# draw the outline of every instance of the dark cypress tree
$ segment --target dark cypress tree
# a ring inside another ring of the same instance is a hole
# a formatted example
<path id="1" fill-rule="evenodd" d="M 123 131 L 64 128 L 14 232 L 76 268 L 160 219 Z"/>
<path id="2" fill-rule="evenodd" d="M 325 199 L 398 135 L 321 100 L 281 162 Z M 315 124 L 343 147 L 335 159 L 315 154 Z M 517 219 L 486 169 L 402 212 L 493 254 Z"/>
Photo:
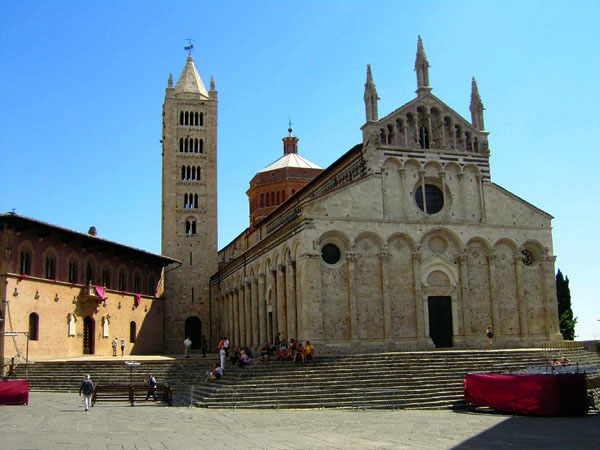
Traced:
<path id="1" fill-rule="evenodd" d="M 559 268 L 556 277 L 556 284 L 558 307 L 558 311 L 560 331 L 562 333 L 564 340 L 574 340 L 575 334 L 575 326 L 578 318 L 573 318 L 573 314 L 571 306 L 571 298 L 569 286 L 569 281 L 568 277 L 564 277 Z"/>

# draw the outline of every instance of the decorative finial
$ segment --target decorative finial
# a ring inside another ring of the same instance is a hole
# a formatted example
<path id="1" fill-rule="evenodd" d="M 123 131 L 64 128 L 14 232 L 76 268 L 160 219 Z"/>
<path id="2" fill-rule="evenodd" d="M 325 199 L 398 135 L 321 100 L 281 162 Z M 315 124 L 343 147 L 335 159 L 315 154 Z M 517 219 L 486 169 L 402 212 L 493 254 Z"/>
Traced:
<path id="1" fill-rule="evenodd" d="M 169 75 L 168 83 L 168 87 L 171 88 L 173 87 L 173 77 L 171 72 Z"/>
<path id="2" fill-rule="evenodd" d="M 471 98 L 471 102 L 481 102 L 481 99 L 479 94 L 478 89 L 477 83 L 475 77 L 472 77 L 472 87 Z"/>
<path id="3" fill-rule="evenodd" d="M 190 38 L 192 37 L 185 39 L 188 41 L 188 45 L 186 46 L 184 46 L 184 50 L 189 52 L 189 55 L 191 55 L 193 48 L 193 43 L 192 45 L 193 39 Z"/>
<path id="4" fill-rule="evenodd" d="M 210 90 L 213 91 L 215 90 L 215 82 L 213 77 L 211 74 L 210 85 Z"/>
<path id="5" fill-rule="evenodd" d="M 290 137 L 292 134 L 292 125 L 291 118 L 292 117 L 288 116 L 288 130 Z"/>

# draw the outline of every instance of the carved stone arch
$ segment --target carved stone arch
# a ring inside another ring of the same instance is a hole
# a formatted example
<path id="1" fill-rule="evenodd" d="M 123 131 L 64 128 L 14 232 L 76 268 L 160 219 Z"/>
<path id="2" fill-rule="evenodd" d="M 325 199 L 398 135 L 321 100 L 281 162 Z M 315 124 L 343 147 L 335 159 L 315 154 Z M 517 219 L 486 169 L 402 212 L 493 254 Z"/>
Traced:
<path id="1" fill-rule="evenodd" d="M 324 241 L 331 240 L 335 240 L 342 244 L 346 250 L 350 249 L 352 245 L 350 240 L 346 234 L 340 231 L 334 230 L 328 230 L 319 237 L 319 241 L 322 247 Z"/>
<path id="2" fill-rule="evenodd" d="M 373 232 L 369 231 L 359 233 L 356 237 L 353 242 L 352 247 L 359 251 L 361 250 L 361 246 L 362 242 L 366 241 L 370 241 L 374 243 L 376 247 L 374 252 L 369 251 L 369 253 L 380 253 L 384 248 L 384 242 L 382 238 L 377 234 Z"/>
<path id="3" fill-rule="evenodd" d="M 422 237 L 419 244 L 422 249 L 428 242 L 430 238 L 436 236 L 440 236 L 444 237 L 447 241 L 453 245 L 457 253 L 462 253 L 465 247 L 459 237 L 455 233 L 448 229 L 444 228 L 434 228 L 425 233 Z"/>
<path id="4" fill-rule="evenodd" d="M 292 244 L 292 254 L 293 258 L 297 260 L 297 259 L 300 254 L 300 248 L 301 244 L 299 240 L 295 239 Z"/>
<path id="5" fill-rule="evenodd" d="M 392 245 L 394 241 L 398 240 L 403 241 L 408 244 L 409 248 L 410 248 L 411 252 L 415 252 L 418 247 L 415 241 L 408 234 L 402 233 L 395 233 L 386 238 L 385 244 L 388 248 Z"/>
<path id="6" fill-rule="evenodd" d="M 451 162 L 444 165 L 443 169 L 446 173 L 446 182 L 449 183 L 453 183 L 457 180 L 458 176 L 458 175 L 462 173 L 462 168 L 458 164 L 454 162 Z"/>
<path id="7" fill-rule="evenodd" d="M 408 170 L 409 169 L 413 169 L 418 171 L 423 169 L 423 166 L 420 160 L 409 158 L 411 159 L 407 159 L 404 163 L 404 168 Z"/>
<path id="8" fill-rule="evenodd" d="M 384 161 L 383 166 L 384 168 L 389 166 L 389 167 L 393 168 L 398 169 L 402 168 L 402 164 L 400 160 L 396 157 L 389 157 Z"/>
<path id="9" fill-rule="evenodd" d="M 266 256 L 263 263 L 263 270 L 265 274 L 268 274 L 272 267 L 271 261 L 271 257 L 270 256 Z"/>
<path id="10" fill-rule="evenodd" d="M 543 246 L 539 241 L 530 239 L 524 242 L 517 250 L 518 254 L 522 257 L 523 264 L 530 266 L 538 264 L 541 256 L 548 255 L 549 249 Z"/>
<path id="11" fill-rule="evenodd" d="M 255 274 L 254 267 L 250 266 L 249 271 L 249 279 L 252 280 L 255 276 Z"/>
<path id="12" fill-rule="evenodd" d="M 493 251 L 493 250 L 492 246 L 488 240 L 484 238 L 476 236 L 469 239 L 466 244 L 467 247 L 474 243 L 479 243 L 484 246 L 485 249 L 489 252 Z"/>
<path id="13" fill-rule="evenodd" d="M 426 180 L 428 178 L 440 179 L 440 172 L 444 171 L 443 170 L 443 167 L 441 163 L 437 161 L 428 161 L 424 166 Z"/>
<path id="14" fill-rule="evenodd" d="M 441 272 L 446 275 L 451 286 L 456 288 L 459 278 L 458 267 L 448 259 L 440 255 L 434 255 L 422 262 L 420 267 L 421 273 L 421 279 L 424 286 L 428 286 L 427 283 L 431 274 L 437 271 Z"/>
<path id="15" fill-rule="evenodd" d="M 515 253 L 518 246 L 515 241 L 509 238 L 499 238 L 494 244 L 494 248 L 499 246 L 503 244 L 507 245 L 511 248 L 512 248 Z"/>
<path id="16" fill-rule="evenodd" d="M 481 173 L 479 169 L 476 165 L 469 163 L 463 167 L 463 172 L 466 176 L 470 174 L 476 177 L 480 175 Z"/>
<path id="17" fill-rule="evenodd" d="M 286 264 L 291 257 L 291 250 L 288 244 L 286 242 L 283 247 L 281 253 L 283 255 L 282 258 L 282 263 Z"/>

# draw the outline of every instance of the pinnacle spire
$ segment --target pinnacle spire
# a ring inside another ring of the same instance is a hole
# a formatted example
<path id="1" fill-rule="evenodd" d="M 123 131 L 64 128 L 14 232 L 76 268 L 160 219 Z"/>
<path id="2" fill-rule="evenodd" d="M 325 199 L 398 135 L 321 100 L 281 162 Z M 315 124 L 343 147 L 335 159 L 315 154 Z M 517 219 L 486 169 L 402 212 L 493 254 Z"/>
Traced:
<path id="1" fill-rule="evenodd" d="M 472 123 L 476 128 L 480 130 L 484 130 L 484 121 L 483 116 L 484 106 L 481 99 L 478 89 L 477 83 L 474 76 L 472 82 L 471 98 L 470 109 L 471 113 Z"/>
<path id="2" fill-rule="evenodd" d="M 208 94 L 200 77 L 196 69 L 192 55 L 190 53 L 187 58 L 186 64 L 175 86 L 175 93 L 190 93 L 199 94 L 204 97 L 208 98 Z"/>
<path id="3" fill-rule="evenodd" d="M 417 50 L 415 64 L 415 70 L 417 73 L 417 89 L 416 91 L 419 96 L 429 93 L 432 89 L 429 85 L 429 77 L 428 68 L 430 67 L 424 48 L 422 40 L 419 34 L 418 39 Z"/>
<path id="4" fill-rule="evenodd" d="M 210 90 L 213 91 L 214 91 L 216 86 L 215 87 L 215 82 L 213 77 L 211 74 L 210 83 Z"/>
<path id="5" fill-rule="evenodd" d="M 366 117 L 367 122 L 374 121 L 378 121 L 378 106 L 377 102 L 379 99 L 376 89 L 375 82 L 374 84 L 370 63 L 367 66 L 367 79 L 365 84 L 364 101 L 365 101 Z"/>

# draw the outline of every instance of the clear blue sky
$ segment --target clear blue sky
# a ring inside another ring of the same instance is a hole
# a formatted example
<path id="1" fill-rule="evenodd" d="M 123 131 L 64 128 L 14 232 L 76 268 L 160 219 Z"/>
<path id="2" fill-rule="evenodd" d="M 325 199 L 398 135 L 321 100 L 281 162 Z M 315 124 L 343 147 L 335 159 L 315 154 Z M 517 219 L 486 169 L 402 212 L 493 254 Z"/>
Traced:
<path id="1" fill-rule="evenodd" d="M 492 180 L 554 216 L 554 253 L 558 256 L 556 264 L 570 279 L 578 338 L 600 338 L 600 298 L 596 284 L 600 251 L 597 177 L 600 164 L 599 125 L 599 33 L 600 1 L 266 1 L 192 2 L 112 1 L 0 1 L 0 144 L 1 182 L 0 212 L 12 211 L 83 232 L 95 224 L 101 237 L 160 253 L 161 177 L 161 109 L 169 72 L 177 79 L 185 63 L 185 38 L 193 37 L 195 63 L 206 85 L 213 74 L 219 94 L 219 247 L 225 245 L 248 225 L 247 183 L 257 171 L 280 157 L 289 115 L 292 119 L 301 154 L 324 168 L 361 139 L 360 127 L 364 122 L 363 89 L 367 63 L 371 64 L 379 95 L 380 117 L 415 97 L 416 79 L 413 69 L 418 34 L 422 35 L 430 65 L 432 92 L 469 120 L 470 78 L 475 75 L 486 110 L 485 122 L 490 134 Z"/>

